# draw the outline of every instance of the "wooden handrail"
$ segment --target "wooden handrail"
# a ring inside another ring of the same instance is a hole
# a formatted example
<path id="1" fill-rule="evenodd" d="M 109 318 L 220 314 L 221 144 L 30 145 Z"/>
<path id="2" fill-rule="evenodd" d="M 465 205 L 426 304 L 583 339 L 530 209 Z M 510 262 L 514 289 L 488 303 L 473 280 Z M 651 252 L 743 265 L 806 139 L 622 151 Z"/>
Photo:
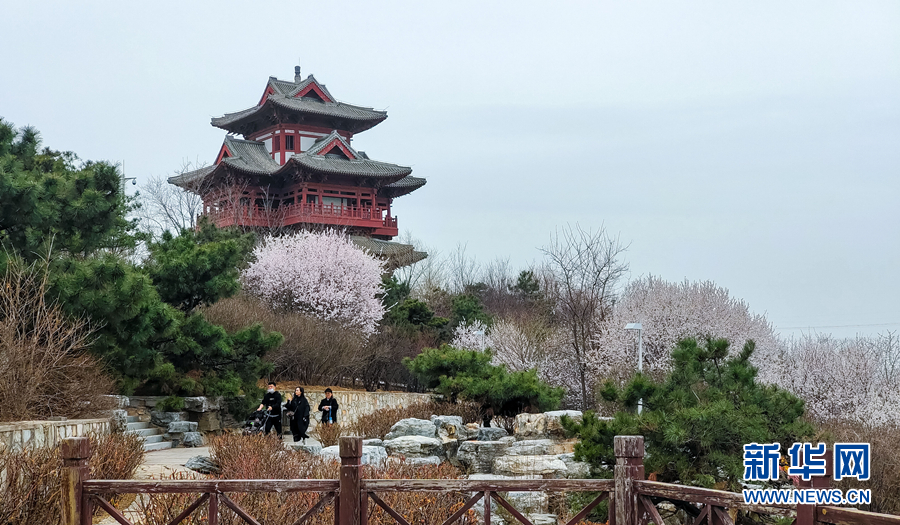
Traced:
<path id="1" fill-rule="evenodd" d="M 271 479 L 248 479 L 246 480 L 168 480 L 164 481 L 142 480 L 96 480 L 86 481 L 82 483 L 84 493 L 89 494 L 150 493 L 217 493 L 240 492 L 335 492 L 339 486 L 339 480 Z"/>
<path id="2" fill-rule="evenodd" d="M 510 479 L 500 480 L 432 479 L 365 479 L 361 481 L 362 490 L 369 492 L 480 492 L 488 491 L 497 492 L 515 491 L 519 492 L 536 491 L 560 492 L 569 491 L 584 491 L 609 492 L 615 490 L 615 480 L 597 479 L 582 480 L 568 479 L 547 479 L 525 480 Z"/>
<path id="3" fill-rule="evenodd" d="M 641 495 L 695 503 L 706 504 L 728 508 L 735 508 L 760 513 L 776 515 L 784 515 L 786 511 L 790 512 L 795 510 L 796 506 L 785 504 L 777 504 L 765 505 L 744 503 L 743 494 L 726 491 L 643 480 L 634 480 L 634 485 L 637 493 Z"/>

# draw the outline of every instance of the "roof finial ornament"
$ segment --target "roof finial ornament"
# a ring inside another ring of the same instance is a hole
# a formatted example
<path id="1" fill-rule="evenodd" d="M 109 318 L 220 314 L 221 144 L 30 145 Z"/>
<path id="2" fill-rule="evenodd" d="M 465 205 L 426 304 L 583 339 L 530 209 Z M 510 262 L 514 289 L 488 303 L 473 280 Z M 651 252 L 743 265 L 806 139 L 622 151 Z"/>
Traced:
<path id="1" fill-rule="evenodd" d="M 296 65 L 294 69 L 295 73 L 294 77 L 295 83 L 298 83 L 302 81 L 301 71 L 301 67 L 300 65 Z"/>

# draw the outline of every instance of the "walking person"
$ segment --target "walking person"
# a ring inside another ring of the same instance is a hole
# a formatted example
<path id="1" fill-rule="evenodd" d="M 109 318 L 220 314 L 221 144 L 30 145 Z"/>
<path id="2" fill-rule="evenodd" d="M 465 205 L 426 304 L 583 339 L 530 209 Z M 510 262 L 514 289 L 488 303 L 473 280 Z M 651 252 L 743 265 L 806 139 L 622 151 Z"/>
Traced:
<path id="1" fill-rule="evenodd" d="M 304 389 L 298 386 L 295 390 L 292 398 L 286 405 L 290 415 L 291 415 L 290 426 L 295 443 L 296 442 L 310 438 L 306 433 L 310 420 L 310 406 L 304 394 Z"/>
<path id="2" fill-rule="evenodd" d="M 282 398 L 280 393 L 276 391 L 276 382 L 269 382 L 267 386 L 267 390 L 263 397 L 263 399 L 257 410 L 266 410 L 270 417 L 267 417 L 264 428 L 264 432 L 267 436 L 273 425 L 280 440 L 283 434 L 283 429 L 281 420 L 282 408 Z"/>
<path id="3" fill-rule="evenodd" d="M 318 406 L 318 410 L 322 413 L 322 423 L 330 425 L 337 422 L 338 404 L 336 400 L 334 399 L 332 389 L 326 387 L 325 392 L 325 398 L 321 400 Z"/>

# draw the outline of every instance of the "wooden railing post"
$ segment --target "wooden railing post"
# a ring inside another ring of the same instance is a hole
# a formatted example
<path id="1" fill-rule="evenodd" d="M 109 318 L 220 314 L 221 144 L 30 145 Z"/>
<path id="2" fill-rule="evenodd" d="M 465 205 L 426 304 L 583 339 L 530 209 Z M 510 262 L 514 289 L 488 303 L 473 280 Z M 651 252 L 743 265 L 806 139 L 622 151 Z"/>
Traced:
<path id="1" fill-rule="evenodd" d="M 812 489 L 829 489 L 833 475 L 833 458 L 826 447 L 825 459 L 826 465 L 826 474 L 823 476 L 816 476 L 807 481 L 800 479 L 797 488 L 801 490 Z M 814 503 L 810 504 L 797 504 L 797 510 L 796 525 L 816 525 L 817 504 Z"/>
<path id="2" fill-rule="evenodd" d="M 643 463 L 644 451 L 644 441 L 643 436 L 614 436 L 614 450 L 616 458 L 616 464 L 614 469 L 615 491 L 615 525 L 638 525 L 640 514 L 633 483 L 635 479 L 644 480 L 644 467 Z"/>
<path id="3" fill-rule="evenodd" d="M 64 438 L 59 448 L 63 464 L 61 475 L 61 495 L 60 500 L 62 521 L 62 525 L 90 525 L 92 511 L 89 498 L 83 494 L 83 481 L 90 480 L 90 468 L 89 461 L 91 453 L 91 448 L 89 439 L 85 437 Z"/>
<path id="4" fill-rule="evenodd" d="M 362 437 L 340 437 L 339 444 L 339 452 L 341 460 L 340 475 L 339 502 L 335 508 L 339 507 L 339 525 L 366 525 L 361 520 L 362 502 L 363 496 L 361 488 L 362 468 L 361 462 L 363 441 Z"/>

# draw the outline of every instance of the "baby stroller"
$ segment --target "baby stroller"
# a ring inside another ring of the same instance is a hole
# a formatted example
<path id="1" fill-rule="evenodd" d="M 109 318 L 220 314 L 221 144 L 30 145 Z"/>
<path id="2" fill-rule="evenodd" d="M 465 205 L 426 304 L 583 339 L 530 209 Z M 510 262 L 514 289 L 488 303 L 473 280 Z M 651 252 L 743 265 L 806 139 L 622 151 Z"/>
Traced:
<path id="1" fill-rule="evenodd" d="M 263 434 L 265 429 L 265 425 L 268 419 L 278 417 L 271 414 L 267 410 L 258 410 L 253 412 L 245 422 L 244 424 L 243 431 L 245 435 L 252 435 Z"/>

